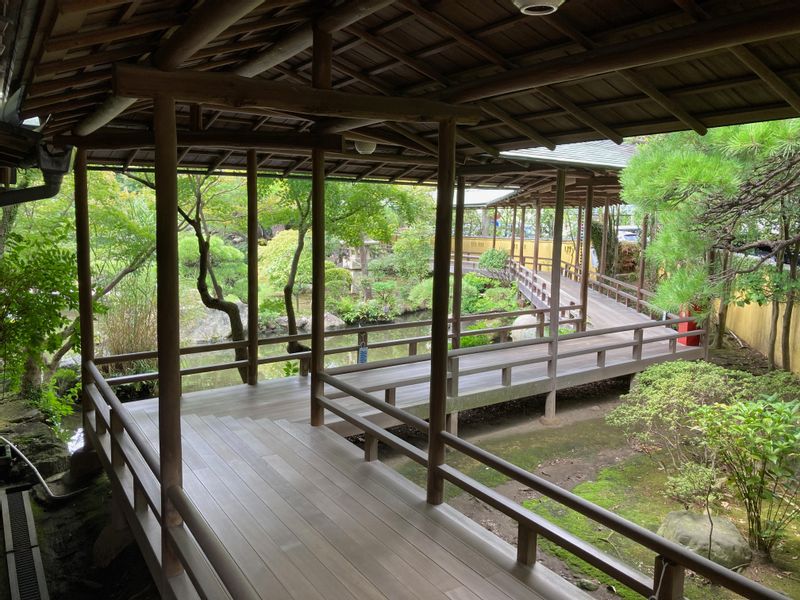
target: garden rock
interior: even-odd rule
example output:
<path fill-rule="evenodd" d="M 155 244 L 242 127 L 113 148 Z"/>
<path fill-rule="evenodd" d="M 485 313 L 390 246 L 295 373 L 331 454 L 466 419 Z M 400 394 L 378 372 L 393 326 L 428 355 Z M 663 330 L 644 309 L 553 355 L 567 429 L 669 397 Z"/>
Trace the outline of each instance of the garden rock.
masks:
<path fill-rule="evenodd" d="M 684 546 L 704 557 L 709 557 L 708 549 L 710 529 L 709 521 L 707 515 L 694 513 L 687 511 L 675 511 L 668 514 L 657 533 L 668 539 Z M 733 522 L 723 517 L 713 516 L 713 532 L 710 559 L 728 568 L 736 568 L 748 564 L 752 559 L 752 553 L 746 541 Z"/>
<path fill-rule="evenodd" d="M 221 311 L 204 307 L 202 315 L 191 330 L 187 332 L 182 332 L 182 337 L 186 337 L 192 341 L 192 343 L 215 342 L 225 340 L 230 338 L 230 322 L 226 314 Z M 247 305 L 237 301 L 237 305 L 243 324 L 247 323 L 248 312 Z"/>
<path fill-rule="evenodd" d="M 514 330 L 510 332 L 511 339 L 515 341 L 538 338 L 536 327 L 538 323 L 537 317 L 530 315 L 522 315 L 513 320 L 513 326 L 530 326 L 530 328 Z"/>

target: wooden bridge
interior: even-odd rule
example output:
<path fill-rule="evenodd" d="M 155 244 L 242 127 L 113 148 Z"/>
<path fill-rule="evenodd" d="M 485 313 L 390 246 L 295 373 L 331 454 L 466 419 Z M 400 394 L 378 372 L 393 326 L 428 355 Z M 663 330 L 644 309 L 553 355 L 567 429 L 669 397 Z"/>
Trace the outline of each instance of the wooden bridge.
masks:
<path fill-rule="evenodd" d="M 490 345 L 450 350 L 447 410 L 450 430 L 454 429 L 459 411 L 545 394 L 569 387 L 637 373 L 652 364 L 677 359 L 693 360 L 705 356 L 705 345 L 685 345 L 676 342 L 706 336 L 702 329 L 684 335 L 675 332 L 676 324 L 692 320 L 678 317 L 657 321 L 635 309 L 636 293 L 631 284 L 594 275 L 591 283 L 600 291 L 593 290 L 588 293 L 587 329 L 559 336 L 556 354 L 546 333 L 549 327 L 548 272 L 534 271 L 512 260 L 509 269 L 515 274 L 522 295 L 537 302 L 537 307 L 513 312 L 460 316 L 462 324 L 479 320 L 506 321 L 523 314 L 534 318 L 536 325 L 501 325 L 465 332 L 461 335 L 492 335 L 500 341 Z M 409 352 L 407 357 L 329 368 L 326 373 L 336 377 L 337 385 L 326 384 L 325 396 L 339 400 L 349 410 L 386 428 L 401 422 L 372 404 L 376 399 L 424 419 L 429 417 L 430 356 L 418 350 L 429 342 L 429 335 L 378 342 L 375 347 L 405 346 Z M 183 395 L 182 414 L 279 419 L 300 423 L 308 422 L 309 377 L 301 376 L 259 381 L 256 386 L 240 385 L 187 393 Z M 570 278 L 576 269 L 564 262 L 561 283 L 562 309 L 559 326 L 575 327 L 581 323 L 582 307 L 576 303 L 580 295 L 580 283 Z M 329 331 L 331 337 L 351 336 L 368 342 L 368 333 L 431 324 L 426 321 Z M 128 403 L 130 411 L 157 414 L 158 398 Z M 358 427 L 336 416 L 328 425 L 343 436 L 360 432 Z M 130 356 L 96 358 L 97 365 L 153 357 L 153 353 L 138 353 Z M 111 385 L 156 378 L 155 373 L 109 378 Z M 239 367 L 237 361 L 186 370 L 185 374 Z M 262 339 L 263 345 L 286 344 L 289 340 L 306 341 L 307 335 Z M 236 344 L 216 344 L 185 349 L 189 352 L 230 348 Z M 355 354 L 357 344 L 326 350 L 327 354 Z M 282 354 L 263 359 L 262 363 L 291 360 L 299 355 Z M 470 271 L 476 262 L 473 257 L 465 256 L 465 268 Z M 522 333 L 529 339 L 508 341 Z"/>

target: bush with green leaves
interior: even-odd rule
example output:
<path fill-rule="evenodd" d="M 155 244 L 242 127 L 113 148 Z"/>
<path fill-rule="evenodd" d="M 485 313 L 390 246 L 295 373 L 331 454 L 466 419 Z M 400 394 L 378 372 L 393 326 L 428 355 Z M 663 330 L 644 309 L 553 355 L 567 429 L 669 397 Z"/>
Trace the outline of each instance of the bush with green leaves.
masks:
<path fill-rule="evenodd" d="M 464 274 L 462 280 L 465 284 L 469 284 L 477 289 L 479 293 L 483 293 L 487 289 L 497 287 L 498 281 L 489 277 L 483 276 L 473 272 L 471 273 Z"/>
<path fill-rule="evenodd" d="M 499 287 L 487 288 L 474 303 L 472 312 L 479 313 L 497 311 L 513 311 L 518 309 L 518 293 L 516 284 L 515 283 L 508 287 Z"/>
<path fill-rule="evenodd" d="M 432 308 L 433 278 L 427 278 L 412 287 L 408 295 L 408 303 L 412 310 L 420 310 Z M 480 295 L 477 289 L 466 282 L 462 282 L 462 288 L 461 309 L 463 314 L 470 314 L 476 312 L 475 308 L 480 299 Z M 448 305 L 452 308 L 452 293 Z M 451 281 L 450 290 L 452 291 L 452 276 Z"/>
<path fill-rule="evenodd" d="M 622 404 L 609 413 L 606 420 L 611 424 L 621 427 L 630 442 L 640 450 L 656 457 L 668 473 L 675 474 L 686 461 L 708 464 L 707 447 L 699 442 L 697 433 L 689 416 L 701 405 L 719 403 L 728 403 L 744 397 L 753 398 L 754 376 L 746 372 L 730 370 L 705 362 L 671 361 L 650 367 L 636 377 L 629 393 L 622 396 Z"/>
<path fill-rule="evenodd" d="M 490 277 L 498 280 L 506 284 L 510 284 L 512 280 L 508 268 L 509 255 L 505 250 L 493 248 L 481 254 L 478 264 L 480 270 Z"/>
<path fill-rule="evenodd" d="M 342 300 L 337 307 L 338 316 L 349 325 L 389 322 L 393 320 L 398 314 L 396 307 L 392 304 L 384 304 L 380 299 L 376 298 L 368 300 L 354 300 L 350 298 Z"/>
<path fill-rule="evenodd" d="M 431 242 L 430 231 L 426 228 L 415 228 L 402 231 L 393 246 L 393 268 L 397 275 L 408 280 L 419 280 L 428 276 L 431 270 L 431 262 L 433 255 L 433 248 Z"/>
<path fill-rule="evenodd" d="M 712 499 L 712 495 L 718 486 L 718 471 L 712 466 L 689 461 L 679 466 L 677 472 L 667 477 L 665 492 L 669 497 L 682 504 L 687 511 L 693 506 L 704 505 Z"/>
<path fill-rule="evenodd" d="M 768 556 L 775 544 L 781 537 L 787 525 L 800 515 L 800 400 L 784 401 L 772 396 L 755 401 L 737 401 L 730 404 L 716 404 L 699 407 L 693 416 L 703 443 L 725 468 L 745 506 L 748 519 L 748 536 L 750 545 Z"/>

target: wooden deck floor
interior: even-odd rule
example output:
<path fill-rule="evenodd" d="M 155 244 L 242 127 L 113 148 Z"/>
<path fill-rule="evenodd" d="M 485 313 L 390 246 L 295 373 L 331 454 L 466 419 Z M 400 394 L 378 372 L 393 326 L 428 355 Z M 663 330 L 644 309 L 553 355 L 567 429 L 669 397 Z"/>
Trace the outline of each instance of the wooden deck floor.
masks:
<path fill-rule="evenodd" d="M 184 414 L 263 418 L 306 423 L 309 417 L 309 378 L 293 377 L 261 381 L 257 386 L 240 385 L 184 394 L 182 408 Z M 461 376 L 459 382 L 459 397 L 449 403 L 448 411 L 453 412 L 546 393 L 550 389 L 544 362 L 520 366 L 513 369 L 510 387 L 501 385 L 501 367 L 512 361 L 537 358 L 547 354 L 546 346 L 541 345 L 472 355 L 460 359 L 460 370 L 492 365 L 499 367 L 492 372 Z M 557 366 L 557 388 L 563 389 L 608 378 L 635 373 L 652 364 L 676 358 L 696 359 L 702 356 L 702 349 L 678 345 L 675 357 L 670 353 L 667 341 L 645 344 L 641 361 L 633 361 L 630 347 L 607 352 L 605 368 L 598 368 L 594 353 L 559 360 Z M 337 376 L 362 390 L 383 394 L 382 390 L 406 383 L 396 391 L 396 405 L 423 418 L 427 418 L 430 364 L 426 361 L 407 365 L 379 368 Z M 594 291 L 589 292 L 589 328 L 599 329 L 640 322 L 649 322 L 648 318 L 627 307 Z M 632 334 L 627 332 L 559 342 L 560 352 L 596 347 L 608 343 L 631 341 Z M 397 423 L 392 419 L 357 400 L 342 397 L 342 405 L 386 427 Z M 143 411 L 153 415 L 157 410 L 157 398 L 126 404 L 132 412 Z M 353 427 L 329 414 L 326 422 L 337 432 L 347 435 L 357 432 Z M 655 327 L 644 331 L 645 340 L 668 332 L 667 328 Z M 568 297 L 577 291 L 576 283 L 565 279 L 564 294 Z M 334 399 L 342 394 L 327 386 L 325 394 Z"/>
<path fill-rule="evenodd" d="M 588 596 L 538 563 L 532 569 L 517 564 L 513 547 L 448 506 L 434 507 L 426 504 L 424 491 L 379 462 L 365 463 L 360 450 L 328 429 L 286 422 L 192 415 L 183 419 L 184 485 L 188 494 L 261 597 L 273 600 L 443 600 L 580 599 Z M 135 418 L 155 448 L 158 444 L 157 426 L 146 412 L 139 412 Z"/>

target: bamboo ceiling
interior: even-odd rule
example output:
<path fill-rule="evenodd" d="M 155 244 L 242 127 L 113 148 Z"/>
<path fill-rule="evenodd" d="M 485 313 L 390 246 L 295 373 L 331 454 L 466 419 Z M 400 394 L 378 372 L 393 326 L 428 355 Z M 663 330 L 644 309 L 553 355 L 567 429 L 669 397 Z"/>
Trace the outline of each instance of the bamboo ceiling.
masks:
<path fill-rule="evenodd" d="M 624 137 L 690 129 L 703 133 L 707 127 L 797 116 L 800 106 L 800 3 L 763 0 L 568 0 L 552 17 L 523 16 L 509 0 L 347 1 L 268 0 L 259 3 L 213 39 L 169 68 L 234 73 L 247 77 L 311 86 L 310 23 L 326 27 L 333 35 L 333 88 L 346 92 L 431 99 L 480 107 L 483 116 L 477 125 L 459 126 L 458 157 L 470 185 L 531 188 L 545 185 L 547 164 L 523 170 L 524 159 L 499 156 L 500 151 L 600 139 L 619 141 Z M 41 118 L 46 139 L 80 130 L 110 97 L 112 66 L 118 62 L 152 66 L 170 43 L 215 4 L 214 0 L 44 0 L 17 82 L 28 84 L 21 116 Z M 295 112 L 179 104 L 178 125 L 181 130 L 243 133 L 334 131 L 345 135 L 344 151 L 328 154 L 327 173 L 330 177 L 425 184 L 436 181 L 436 126 L 429 123 L 375 123 L 364 126 Z M 187 145 L 179 149 L 180 167 L 186 170 L 229 172 L 244 168 L 246 148 L 206 149 Z M 153 163 L 152 148 L 91 149 L 88 160 L 97 168 L 146 169 Z M 309 154 L 282 149 L 258 152 L 261 172 L 290 176 L 308 175 L 311 163 Z M 139 99 L 104 128 L 150 129 L 152 101 Z M 613 169 L 574 168 L 575 179 L 613 177 Z M 359 155 L 353 147 L 356 141 L 378 142 L 374 155 Z"/>

